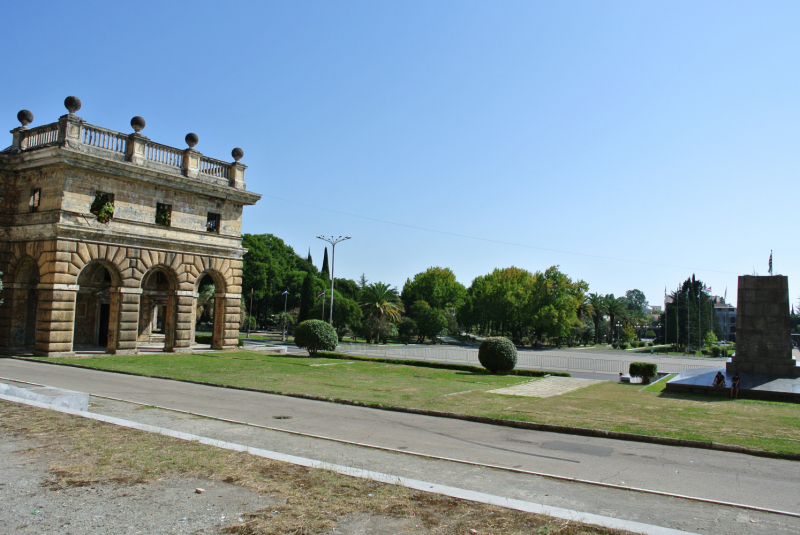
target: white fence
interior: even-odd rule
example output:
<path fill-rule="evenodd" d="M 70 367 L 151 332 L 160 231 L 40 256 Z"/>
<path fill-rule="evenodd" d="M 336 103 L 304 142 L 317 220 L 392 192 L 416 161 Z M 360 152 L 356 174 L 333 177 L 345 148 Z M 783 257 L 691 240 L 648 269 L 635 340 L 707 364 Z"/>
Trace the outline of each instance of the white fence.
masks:
<path fill-rule="evenodd" d="M 578 356 L 550 355 L 548 351 L 538 352 L 520 351 L 518 355 L 518 367 L 546 370 L 618 373 L 628 373 L 630 362 L 657 362 L 659 372 L 670 373 L 679 373 L 685 370 L 720 366 L 719 362 L 710 361 L 706 364 L 689 364 L 669 362 L 669 358 L 653 359 L 648 355 L 633 359 L 606 359 L 587 356 Z M 367 346 L 363 344 L 341 344 L 336 348 L 339 352 L 370 357 L 433 361 L 480 366 L 477 349 L 448 347 L 447 346 L 431 347 Z"/>

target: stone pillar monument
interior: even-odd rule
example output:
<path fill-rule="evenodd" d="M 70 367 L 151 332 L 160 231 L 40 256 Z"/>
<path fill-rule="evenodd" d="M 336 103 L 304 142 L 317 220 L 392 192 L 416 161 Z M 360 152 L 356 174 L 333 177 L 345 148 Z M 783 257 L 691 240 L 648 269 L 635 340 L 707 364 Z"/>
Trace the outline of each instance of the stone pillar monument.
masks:
<path fill-rule="evenodd" d="M 756 373 L 800 377 L 800 369 L 792 356 L 791 339 L 790 311 L 788 289 L 788 277 L 780 275 L 773 276 L 738 276 L 737 334 L 735 355 L 727 365 L 727 372 Z"/>

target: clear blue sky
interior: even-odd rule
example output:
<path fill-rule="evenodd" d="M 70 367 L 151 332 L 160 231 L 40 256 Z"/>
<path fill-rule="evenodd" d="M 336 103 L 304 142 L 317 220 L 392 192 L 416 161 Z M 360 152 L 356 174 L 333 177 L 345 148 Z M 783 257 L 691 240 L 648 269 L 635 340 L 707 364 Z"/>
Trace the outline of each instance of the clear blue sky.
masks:
<path fill-rule="evenodd" d="M 0 31 L 5 66 L 0 91 L 0 128 L 13 129 L 18 109 L 31 109 L 36 125 L 51 122 L 64 113 L 63 98 L 73 93 L 84 101 L 79 115 L 91 123 L 129 133 L 131 116 L 142 115 L 148 122 L 143 133 L 155 141 L 183 148 L 185 133 L 197 132 L 202 153 L 229 161 L 232 147 L 244 148 L 248 189 L 265 194 L 258 206 L 245 209 L 244 232 L 276 234 L 304 255 L 310 245 L 317 264 L 323 259 L 319 233 L 353 236 L 337 249 L 336 275 L 355 278 L 361 274 L 402 287 L 406 278 L 433 265 L 450 267 L 464 284 L 496 267 L 519 266 L 535 272 L 557 263 L 572 277 L 587 280 L 591 291 L 620 294 L 639 287 L 653 304 L 661 303 L 664 291 L 694 273 L 735 303 L 737 274 L 766 273 L 771 248 L 777 272 L 788 275 L 795 303 L 800 275 L 796 204 L 800 180 L 800 2 L 457 2 L 133 2 L 5 2 Z M 373 219 L 533 247 L 494 243 L 378 222 Z"/>

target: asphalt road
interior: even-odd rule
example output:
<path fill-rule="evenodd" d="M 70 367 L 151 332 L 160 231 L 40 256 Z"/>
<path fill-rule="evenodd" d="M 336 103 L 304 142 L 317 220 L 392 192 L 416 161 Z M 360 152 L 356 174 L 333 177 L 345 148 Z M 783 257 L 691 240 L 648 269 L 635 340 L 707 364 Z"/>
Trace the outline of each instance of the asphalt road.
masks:
<path fill-rule="evenodd" d="M 253 423 L 416 452 L 535 471 L 800 513 L 799 463 L 730 453 L 513 429 L 440 418 L 398 413 L 271 395 L 0 358 L 0 377 L 37 383 Z M 375 451 L 318 440 L 302 439 L 279 433 L 260 431 L 259 444 L 274 450 L 339 462 L 347 461 L 384 472 L 462 487 L 473 486 L 478 490 L 590 512 L 705 533 L 800 533 L 800 520 L 792 518 L 616 490 L 467 467 Z M 154 411 L 136 411 L 133 417 L 165 418 L 167 428 L 184 426 L 189 432 L 215 434 L 226 440 L 245 433 L 208 420 L 177 421 L 175 416 L 157 416 Z M 107 404 L 107 410 L 126 411 Z M 275 416 L 291 418 L 275 420 Z"/>

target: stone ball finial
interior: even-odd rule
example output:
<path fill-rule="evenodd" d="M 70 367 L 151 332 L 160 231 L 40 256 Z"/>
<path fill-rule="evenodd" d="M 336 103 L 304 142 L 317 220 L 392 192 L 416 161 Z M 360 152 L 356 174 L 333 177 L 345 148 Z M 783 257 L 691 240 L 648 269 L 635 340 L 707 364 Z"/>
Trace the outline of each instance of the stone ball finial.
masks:
<path fill-rule="evenodd" d="M 137 134 L 145 128 L 146 124 L 145 119 L 140 116 L 136 116 L 131 119 L 130 123 L 132 127 Z"/>
<path fill-rule="evenodd" d="M 64 100 L 64 105 L 71 115 L 81 109 L 82 104 L 80 99 L 75 96 L 69 96 Z"/>
<path fill-rule="evenodd" d="M 242 149 L 237 147 L 232 150 L 231 154 L 235 161 L 238 162 L 241 160 L 244 155 L 244 153 Z"/>
<path fill-rule="evenodd" d="M 194 133 L 190 133 L 185 136 L 185 141 L 190 148 L 194 148 L 197 144 L 199 141 L 199 137 Z"/>
<path fill-rule="evenodd" d="M 22 109 L 24 110 L 19 111 L 17 115 L 17 120 L 21 123 L 24 128 L 33 121 L 34 117 L 32 112 L 28 110 Z"/>

